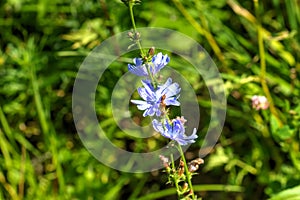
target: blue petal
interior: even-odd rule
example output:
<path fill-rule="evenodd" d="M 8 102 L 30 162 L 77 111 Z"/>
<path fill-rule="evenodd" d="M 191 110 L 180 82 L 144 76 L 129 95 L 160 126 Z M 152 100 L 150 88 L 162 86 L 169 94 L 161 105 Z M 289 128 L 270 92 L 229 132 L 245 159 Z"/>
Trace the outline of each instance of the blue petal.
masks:
<path fill-rule="evenodd" d="M 161 110 L 159 109 L 159 105 L 156 111 L 156 115 L 157 117 L 161 116 Z"/>
<path fill-rule="evenodd" d="M 148 88 L 138 88 L 138 92 L 141 98 L 142 98 L 146 101 L 153 101 L 154 98 L 155 100 L 155 96 L 153 92 L 148 90 L 146 89 Z"/>
<path fill-rule="evenodd" d="M 188 136 L 185 137 L 188 139 L 189 139 L 193 140 L 198 138 L 198 135 L 196 134 L 197 130 L 198 129 L 194 128 L 193 131 L 192 135 Z"/>
<path fill-rule="evenodd" d="M 165 66 L 169 63 L 170 59 L 167 54 L 163 56 L 161 52 L 159 53 L 158 54 L 153 56 L 152 61 L 153 65 L 154 65 L 152 73 L 155 74 L 158 72 Z"/>
<path fill-rule="evenodd" d="M 145 66 L 141 63 L 143 62 L 141 58 L 134 58 L 133 61 L 134 65 L 128 64 L 128 70 L 132 73 L 138 76 L 148 76 L 147 70 Z"/>
<path fill-rule="evenodd" d="M 136 66 L 141 66 L 143 62 L 142 58 L 134 58 L 133 61 Z"/>
<path fill-rule="evenodd" d="M 147 102 L 140 100 L 131 100 L 132 103 L 137 104 L 143 104 L 147 103 Z"/>
<path fill-rule="evenodd" d="M 147 79 L 145 80 L 143 80 L 141 81 L 145 88 L 147 88 L 147 90 L 154 92 L 154 87 L 152 85 L 151 81 Z"/>
<path fill-rule="evenodd" d="M 169 99 L 165 99 L 164 102 L 167 106 L 171 105 L 176 106 L 180 106 L 180 102 L 175 99 L 177 98 L 167 98 Z"/>
<path fill-rule="evenodd" d="M 149 108 L 151 106 L 148 104 L 139 104 L 141 105 L 137 105 L 137 108 L 140 110 L 145 110 Z"/>
<path fill-rule="evenodd" d="M 160 122 L 156 119 L 155 118 L 152 122 L 153 127 L 155 130 L 156 131 L 162 133 L 164 132 L 164 129 L 162 123 Z"/>
<path fill-rule="evenodd" d="M 169 86 L 168 85 L 166 95 L 167 97 L 171 96 L 174 96 L 178 94 L 179 94 L 179 93 L 181 89 L 178 84 L 179 83 L 174 83 Z"/>
<path fill-rule="evenodd" d="M 155 114 L 155 110 L 153 106 L 153 105 L 149 107 L 148 110 L 146 110 L 143 114 L 144 117 L 149 116 L 153 116 Z"/>
<path fill-rule="evenodd" d="M 137 108 L 140 110 L 144 110 L 149 108 L 151 105 L 144 101 L 138 100 L 131 100 L 132 103 L 137 104 Z"/>
<path fill-rule="evenodd" d="M 167 89 L 166 91 L 167 87 L 171 85 L 172 81 L 171 77 L 170 79 L 169 77 L 166 82 L 161 86 L 159 86 L 156 92 L 156 94 L 161 94 L 162 95 L 166 93 L 167 91 Z"/>

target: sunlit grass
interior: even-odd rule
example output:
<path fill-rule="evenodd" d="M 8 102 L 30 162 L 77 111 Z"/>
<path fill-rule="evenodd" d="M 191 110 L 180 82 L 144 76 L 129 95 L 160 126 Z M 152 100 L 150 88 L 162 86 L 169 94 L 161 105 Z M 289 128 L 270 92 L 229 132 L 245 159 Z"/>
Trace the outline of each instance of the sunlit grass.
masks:
<path fill-rule="evenodd" d="M 0 158 L 0 199 L 154 199 L 172 197 L 177 193 L 169 185 L 165 185 L 166 175 L 163 171 L 141 174 L 133 174 L 123 173 L 110 168 L 97 161 L 85 148 L 77 135 L 72 116 L 72 87 L 78 69 L 85 56 L 96 46 L 112 35 L 130 28 L 130 17 L 121 1 L 87 1 L 83 2 L 67 0 L 59 1 L 30 1 L 6 1 L 0 3 Z M 135 8 L 137 27 L 157 26 L 173 29 L 188 35 L 200 43 L 213 58 L 220 71 L 225 83 L 228 105 L 226 122 L 220 139 L 214 151 L 204 159 L 205 163 L 193 178 L 195 191 L 205 199 L 267 199 L 294 198 L 300 183 L 300 137 L 299 133 L 300 103 L 299 61 L 300 43 L 299 31 L 300 23 L 300 5 L 297 0 L 283 1 L 241 1 L 232 0 L 212 1 L 187 1 L 175 0 L 167 2 L 143 0 L 141 4 Z M 103 109 L 96 113 L 113 142 L 125 149 L 132 145 L 143 151 L 148 148 L 143 148 L 142 141 L 121 135 L 110 110 L 110 96 L 113 85 L 127 69 L 127 58 L 122 57 L 114 68 L 104 75 L 97 90 L 99 99 L 94 107 Z M 209 94 L 202 79 L 190 72 L 185 63 L 180 63 L 175 55 L 171 59 L 175 68 L 189 80 L 195 89 L 201 110 L 200 126 L 206 128 L 210 114 Z M 267 95 L 272 104 L 270 110 L 256 111 L 251 108 L 251 95 Z M 187 153 L 191 158 L 196 157 L 201 144 L 200 142 L 191 146 Z M 158 148 L 162 141 L 158 139 L 151 139 L 149 144 L 153 149 Z"/>

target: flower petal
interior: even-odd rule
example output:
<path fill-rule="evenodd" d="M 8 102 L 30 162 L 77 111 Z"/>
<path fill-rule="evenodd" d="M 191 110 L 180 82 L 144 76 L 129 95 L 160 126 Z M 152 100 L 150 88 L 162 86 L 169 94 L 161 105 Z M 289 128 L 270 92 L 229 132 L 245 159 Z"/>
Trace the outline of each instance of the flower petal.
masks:
<path fill-rule="evenodd" d="M 160 122 L 156 119 L 155 118 L 152 122 L 153 127 L 155 130 L 156 131 L 162 133 L 164 132 L 164 130 L 161 122 Z"/>
<path fill-rule="evenodd" d="M 134 65 L 128 64 L 128 70 L 132 73 L 138 76 L 148 76 L 148 73 L 146 67 L 143 63 L 142 58 L 134 58 L 133 61 Z"/>
<path fill-rule="evenodd" d="M 172 96 L 178 95 L 180 93 L 181 89 L 182 88 L 180 88 L 178 83 L 174 83 L 170 85 L 166 88 L 167 92 L 166 90 L 166 95 L 167 97 Z"/>
<path fill-rule="evenodd" d="M 153 66 L 154 64 L 152 71 L 150 71 L 154 74 L 156 74 L 158 72 L 165 66 L 169 63 L 170 59 L 167 54 L 165 55 L 164 56 L 161 52 L 153 56 L 152 60 Z"/>
<path fill-rule="evenodd" d="M 165 137 L 175 141 L 179 144 L 181 145 L 185 145 L 189 144 L 194 143 L 196 138 L 198 137 L 196 134 L 197 131 L 195 127 L 192 134 L 192 135 L 189 136 L 185 135 L 185 131 L 184 122 L 186 122 L 186 121 L 182 116 L 181 118 L 177 117 L 177 118 L 172 120 L 171 123 L 166 118 L 163 123 L 157 121 L 156 119 L 152 121 L 153 126 L 155 130 L 161 133 L 161 135 Z"/>

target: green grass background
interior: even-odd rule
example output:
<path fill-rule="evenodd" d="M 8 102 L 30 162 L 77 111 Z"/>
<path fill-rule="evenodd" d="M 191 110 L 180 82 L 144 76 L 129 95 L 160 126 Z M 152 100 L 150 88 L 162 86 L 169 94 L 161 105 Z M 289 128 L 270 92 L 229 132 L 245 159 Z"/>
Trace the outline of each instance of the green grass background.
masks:
<path fill-rule="evenodd" d="M 71 98 L 73 85 L 79 66 L 89 52 L 107 38 L 117 33 L 131 29 L 131 25 L 127 7 L 119 0 L 81 0 L 5 0 L 0 3 L 0 199 L 105 199 L 176 199 L 176 192 L 172 186 L 166 185 L 167 177 L 161 170 L 150 173 L 133 174 L 116 171 L 98 162 L 83 146 L 78 136 L 73 123 Z M 143 0 L 142 4 L 134 7 L 137 27 L 163 27 L 179 31 L 198 41 L 210 54 L 220 70 L 225 86 L 228 104 L 226 122 L 221 136 L 212 153 L 205 158 L 205 163 L 193 179 L 196 192 L 205 199 L 250 199 L 293 200 L 300 199 L 300 122 L 300 84 L 299 80 L 300 72 L 300 0 L 220 0 L 216 1 L 200 0 L 164 0 Z M 150 147 L 156 148 L 163 144 L 163 140 L 150 139 L 147 145 L 140 139 L 133 140 L 126 137 L 115 124 L 110 107 L 110 97 L 114 84 L 127 70 L 127 63 L 116 63 L 104 74 L 101 86 L 96 91 L 101 97 L 96 103 L 97 115 L 108 136 L 114 143 L 123 148 L 134 146 L 134 150 L 138 152 Z M 201 115 L 200 127 L 204 130 L 208 125 L 210 106 L 209 96 L 204 83 L 199 77 L 190 73 L 178 58 L 174 57 L 174 65 L 178 71 L 187 76 L 197 94 Z M 251 108 L 251 96 L 256 94 L 265 95 L 271 100 L 270 110 L 256 111 Z M 195 157 L 203 139 L 201 138 L 189 148 L 187 158 L 191 159 Z M 141 116 L 140 111 L 134 110 L 135 116 Z"/>

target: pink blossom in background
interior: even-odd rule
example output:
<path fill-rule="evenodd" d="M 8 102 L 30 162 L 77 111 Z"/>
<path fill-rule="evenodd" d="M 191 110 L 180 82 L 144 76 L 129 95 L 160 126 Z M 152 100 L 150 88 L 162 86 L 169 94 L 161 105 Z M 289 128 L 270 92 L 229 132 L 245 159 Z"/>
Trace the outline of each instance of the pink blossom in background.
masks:
<path fill-rule="evenodd" d="M 255 95 L 251 98 L 252 102 L 252 108 L 257 109 L 255 110 L 260 110 L 260 109 L 264 110 L 268 109 L 269 105 L 269 103 L 266 97 L 265 96 L 261 96 Z"/>

